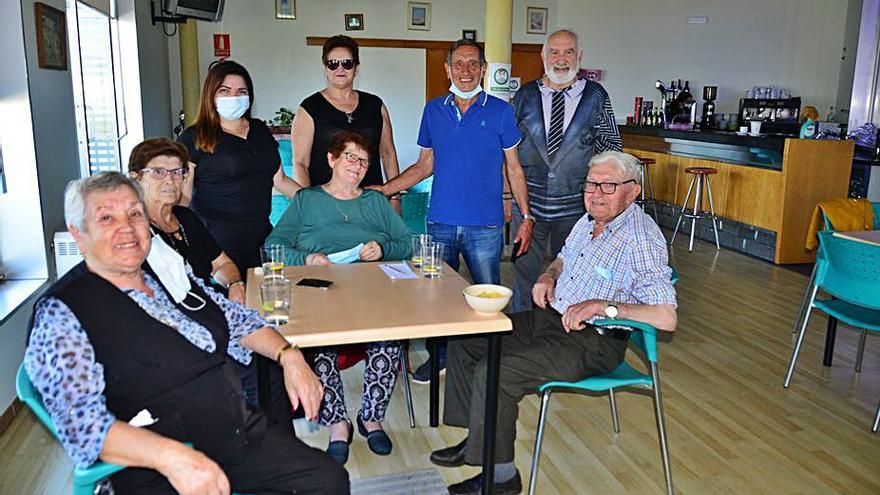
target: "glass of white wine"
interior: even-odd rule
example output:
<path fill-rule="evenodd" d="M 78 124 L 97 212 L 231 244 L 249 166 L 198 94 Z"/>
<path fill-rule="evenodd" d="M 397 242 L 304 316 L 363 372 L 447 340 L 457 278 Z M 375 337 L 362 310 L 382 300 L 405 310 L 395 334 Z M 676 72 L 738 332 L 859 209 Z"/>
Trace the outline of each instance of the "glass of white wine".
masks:
<path fill-rule="evenodd" d="M 285 265 L 286 253 L 285 245 L 266 245 L 261 248 L 261 259 L 264 278 L 283 278 L 283 270 Z"/>

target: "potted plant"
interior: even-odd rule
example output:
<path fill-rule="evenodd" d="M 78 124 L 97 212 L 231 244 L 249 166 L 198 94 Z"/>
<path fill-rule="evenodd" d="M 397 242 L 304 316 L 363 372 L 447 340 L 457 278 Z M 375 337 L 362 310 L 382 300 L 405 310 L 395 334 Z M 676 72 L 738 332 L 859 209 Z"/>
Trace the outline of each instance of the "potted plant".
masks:
<path fill-rule="evenodd" d="M 290 134 L 292 122 L 294 117 L 294 113 L 286 107 L 281 107 L 275 114 L 273 118 L 267 121 L 267 124 L 273 134 Z"/>

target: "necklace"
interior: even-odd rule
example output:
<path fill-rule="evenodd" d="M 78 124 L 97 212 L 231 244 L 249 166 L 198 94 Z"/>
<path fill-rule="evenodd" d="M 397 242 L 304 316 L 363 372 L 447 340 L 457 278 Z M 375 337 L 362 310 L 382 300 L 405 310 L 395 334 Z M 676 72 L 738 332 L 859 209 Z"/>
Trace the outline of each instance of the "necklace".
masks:
<path fill-rule="evenodd" d="M 344 223 L 348 223 L 350 220 L 350 211 L 347 212 L 342 210 L 339 205 L 337 200 L 334 199 L 333 203 L 339 213 L 342 215 Z"/>
<path fill-rule="evenodd" d="M 347 118 L 347 123 L 350 124 L 354 121 L 353 112 L 344 112 Z"/>

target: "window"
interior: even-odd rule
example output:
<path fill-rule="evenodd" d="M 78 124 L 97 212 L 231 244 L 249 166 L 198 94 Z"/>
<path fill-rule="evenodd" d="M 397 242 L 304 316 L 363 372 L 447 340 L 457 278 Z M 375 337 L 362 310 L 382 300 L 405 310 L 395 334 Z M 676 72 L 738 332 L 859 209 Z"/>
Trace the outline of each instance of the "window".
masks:
<path fill-rule="evenodd" d="M 70 49 L 73 60 L 71 65 L 77 118 L 77 131 L 80 150 L 81 174 L 85 176 L 105 171 L 122 171 L 119 141 L 127 132 L 119 58 L 117 21 L 78 0 L 68 0 Z"/>

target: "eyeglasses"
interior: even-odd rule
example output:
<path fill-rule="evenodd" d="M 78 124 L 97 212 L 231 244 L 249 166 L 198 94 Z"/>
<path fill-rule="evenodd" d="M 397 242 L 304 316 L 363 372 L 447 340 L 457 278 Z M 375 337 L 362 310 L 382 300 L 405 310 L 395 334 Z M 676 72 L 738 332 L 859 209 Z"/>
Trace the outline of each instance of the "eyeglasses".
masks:
<path fill-rule="evenodd" d="M 141 172 L 152 176 L 158 179 L 164 179 L 170 174 L 173 179 L 181 179 L 187 176 L 189 172 L 187 167 L 182 167 L 176 169 L 154 168 L 144 168 Z"/>
<path fill-rule="evenodd" d="M 595 192 L 597 188 L 601 190 L 601 192 L 608 195 L 614 194 L 619 186 L 630 183 L 636 183 L 635 179 L 632 179 L 619 183 L 615 182 L 601 182 L 585 181 L 584 188 L 585 192 L 591 193 Z"/>
<path fill-rule="evenodd" d="M 355 65 L 354 60 L 350 59 L 339 60 L 335 59 L 329 59 L 325 61 L 325 65 L 329 70 L 333 71 L 337 69 L 341 65 L 343 69 L 347 70 L 352 70 Z"/>
<path fill-rule="evenodd" d="M 349 163 L 355 163 L 360 162 L 361 167 L 365 168 L 365 169 L 369 167 L 369 159 L 360 157 L 355 153 L 347 151 L 344 151 L 343 154 Z"/>

